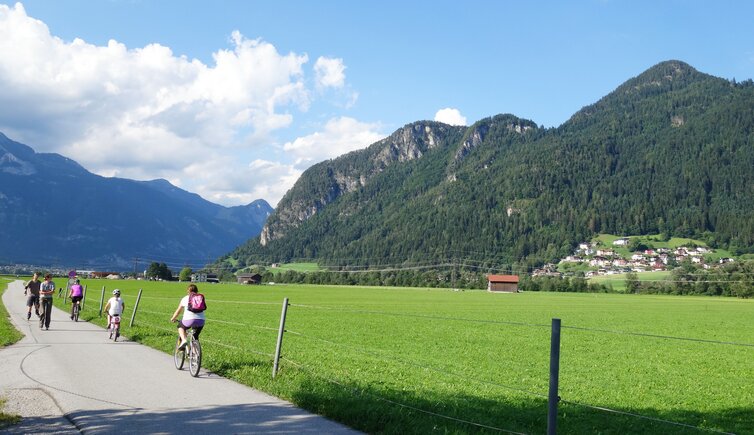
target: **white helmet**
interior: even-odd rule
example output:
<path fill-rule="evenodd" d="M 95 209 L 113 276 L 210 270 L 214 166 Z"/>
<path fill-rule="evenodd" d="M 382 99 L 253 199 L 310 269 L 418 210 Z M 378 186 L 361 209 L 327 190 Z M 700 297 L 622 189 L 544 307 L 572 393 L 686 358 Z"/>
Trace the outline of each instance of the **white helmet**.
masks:
<path fill-rule="evenodd" d="M 114 289 L 112 293 L 114 295 L 120 295 L 120 290 L 118 289 Z"/>

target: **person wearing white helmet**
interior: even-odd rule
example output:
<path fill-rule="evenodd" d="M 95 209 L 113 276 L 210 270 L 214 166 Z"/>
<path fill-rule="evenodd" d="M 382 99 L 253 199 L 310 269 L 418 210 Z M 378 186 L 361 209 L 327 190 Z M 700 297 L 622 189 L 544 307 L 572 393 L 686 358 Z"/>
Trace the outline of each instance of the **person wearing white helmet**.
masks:
<path fill-rule="evenodd" d="M 112 293 L 113 295 L 107 302 L 104 309 L 107 313 L 108 327 L 109 328 L 111 320 L 111 316 L 116 315 L 120 316 L 123 312 L 125 308 L 125 303 L 120 296 L 120 289 L 114 289 Z"/>

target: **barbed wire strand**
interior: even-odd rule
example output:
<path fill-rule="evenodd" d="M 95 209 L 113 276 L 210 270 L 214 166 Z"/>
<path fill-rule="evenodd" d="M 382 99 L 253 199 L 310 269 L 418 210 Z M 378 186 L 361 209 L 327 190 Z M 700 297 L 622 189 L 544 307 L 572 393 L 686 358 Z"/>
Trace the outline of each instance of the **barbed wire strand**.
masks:
<path fill-rule="evenodd" d="M 460 321 L 474 323 L 499 324 L 516 326 L 546 328 L 550 328 L 551 324 L 538 324 L 523 322 L 516 322 L 486 319 L 473 319 L 450 317 L 427 315 L 404 313 L 385 312 L 368 310 L 352 310 L 339 307 L 329 307 L 301 304 L 291 304 L 291 306 L 315 309 L 329 310 L 363 314 L 387 315 L 391 316 L 421 318 L 435 320 L 441 320 Z M 626 331 L 617 331 L 575 326 L 562 325 L 561 329 L 569 329 L 625 335 L 668 339 L 672 340 L 700 342 L 716 344 L 749 347 L 754 347 L 754 344 L 736 342 L 705 339 L 674 336 L 655 334 Z"/>
<path fill-rule="evenodd" d="M 524 389 L 479 379 L 456 373 L 449 372 L 449 371 L 427 366 L 414 362 L 405 360 L 392 354 L 387 355 L 395 360 L 405 364 L 442 374 L 479 383 L 497 387 L 508 390 L 546 398 L 549 395 L 530 391 Z M 379 355 L 379 353 L 387 354 L 387 352 L 371 350 L 369 351 L 344 344 L 321 338 L 311 336 L 286 329 L 285 332 L 313 340 L 319 341 L 333 345 L 343 347 L 385 362 L 391 362 L 391 360 L 386 359 L 384 355 Z"/>
<path fill-rule="evenodd" d="M 561 399 L 560 402 L 567 404 L 584 407 L 596 410 L 618 414 L 652 421 L 659 422 L 702 431 L 713 432 L 728 435 L 736 435 L 736 434 L 715 429 L 701 427 L 654 417 L 652 417 L 625 411 L 621 411 L 603 407 L 575 402 Z"/>
<path fill-rule="evenodd" d="M 372 310 L 357 310 L 338 307 L 331 307 L 302 304 L 290 304 L 291 307 L 298 307 L 316 309 L 339 311 L 358 314 L 370 314 L 391 316 L 421 318 L 425 319 L 438 320 L 463 321 L 474 323 L 480 323 L 501 324 L 517 326 L 540 327 L 549 327 L 552 325 L 537 324 L 522 322 L 503 321 L 499 320 L 481 319 L 473 319 L 449 317 L 429 315 L 376 311 Z"/>
<path fill-rule="evenodd" d="M 207 339 L 205 338 L 200 341 L 203 343 L 208 343 L 219 346 L 223 347 L 228 348 L 239 350 L 243 352 L 248 352 L 272 358 L 274 358 L 273 354 L 258 351 L 253 349 L 247 348 L 242 348 L 235 345 L 231 345 L 213 340 Z M 171 333 L 171 335 L 176 333 L 175 329 L 171 329 L 159 326 L 152 323 L 141 320 L 139 323 L 143 323 L 149 327 L 169 332 Z"/>
<path fill-rule="evenodd" d="M 746 347 L 754 347 L 754 344 L 706 339 L 672 336 L 656 334 L 644 333 L 625 331 L 616 331 L 576 326 L 560 325 L 562 329 L 569 329 L 585 331 L 597 332 L 614 334 L 656 338 L 672 340 L 706 343 Z"/>
<path fill-rule="evenodd" d="M 279 330 L 276 328 L 256 325 L 237 322 L 228 321 L 217 319 L 209 318 L 204 320 L 208 323 L 215 323 L 228 324 L 232 325 L 252 328 L 277 332 Z M 139 309 L 137 313 L 145 313 L 159 316 L 163 316 L 166 318 L 170 316 L 170 313 L 164 313 L 149 311 L 150 310 Z"/>
<path fill-rule="evenodd" d="M 358 392 L 359 395 L 366 395 L 378 400 L 418 412 L 453 421 L 486 429 L 517 435 L 527 435 L 523 433 L 500 428 L 470 421 L 433 412 L 385 398 L 356 387 L 350 387 L 336 380 L 324 376 L 312 370 L 304 365 L 283 357 L 281 359 L 309 373 L 314 376 L 353 392 Z"/>

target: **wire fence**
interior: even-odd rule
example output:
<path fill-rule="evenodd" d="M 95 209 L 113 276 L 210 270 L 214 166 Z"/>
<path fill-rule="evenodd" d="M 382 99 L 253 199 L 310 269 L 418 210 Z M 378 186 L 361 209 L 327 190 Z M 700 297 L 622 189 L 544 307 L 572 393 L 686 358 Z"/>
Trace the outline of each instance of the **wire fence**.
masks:
<path fill-rule="evenodd" d="M 546 392 L 484 379 L 466 374 L 451 365 L 421 362 L 387 350 L 359 345 L 292 329 L 285 328 L 284 333 L 290 337 L 327 346 L 334 353 L 356 353 L 386 364 L 401 364 L 464 381 L 524 394 L 540 399 L 548 397 Z M 373 310 L 344 306 L 330 306 L 306 304 L 288 304 L 293 309 L 337 313 L 383 317 L 397 317 L 422 321 L 427 320 L 468 324 L 480 324 L 534 328 L 541 331 L 552 326 L 536 323 L 448 316 L 416 313 Z M 303 362 L 283 356 L 282 361 L 332 384 L 341 386 L 357 396 L 365 396 L 409 410 L 454 422 L 487 430 L 516 434 L 521 432 L 469 420 L 400 402 L 363 389 L 355 390 L 342 381 L 322 373 L 320 369 Z M 564 324 L 563 329 L 568 330 L 686 342 L 747 348 L 754 347 L 752 343 L 658 334 L 644 332 L 604 329 Z M 584 402 L 567 398 L 560 398 L 561 403 L 594 411 L 629 417 L 696 431 L 726 434 L 730 432 L 690 424 Z M 138 307 L 138 324 L 174 334 L 176 330 L 154 322 L 155 318 L 169 319 L 172 313 L 165 311 L 155 311 L 146 307 Z M 247 328 L 271 332 L 279 330 L 275 327 L 225 319 L 214 319 L 210 317 L 206 322 L 234 328 Z M 250 353 L 272 359 L 274 354 L 249 347 L 230 344 L 222 340 L 210 340 L 203 338 L 202 342 L 244 353 Z M 280 307 L 279 303 L 218 299 L 207 299 L 213 303 Z M 158 301 L 165 300 L 175 301 L 175 298 L 142 295 L 141 299 Z M 90 301 L 85 306 L 85 311 L 98 311 L 99 307 Z M 131 299 L 137 297 L 129 293 L 121 296 Z M 129 313 L 137 308 L 131 303 Z"/>

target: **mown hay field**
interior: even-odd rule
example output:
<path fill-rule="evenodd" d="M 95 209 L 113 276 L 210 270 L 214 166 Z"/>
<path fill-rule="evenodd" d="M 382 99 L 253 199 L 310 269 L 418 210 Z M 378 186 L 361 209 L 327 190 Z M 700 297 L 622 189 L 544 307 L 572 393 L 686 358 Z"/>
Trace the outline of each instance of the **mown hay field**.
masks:
<path fill-rule="evenodd" d="M 201 338 L 205 354 L 204 368 L 274 395 L 368 433 L 468 433 L 491 432 L 546 433 L 550 351 L 551 319 L 562 319 L 558 429 L 561 434 L 693 433 L 702 432 L 754 433 L 754 301 L 728 298 L 600 294 L 536 293 L 494 294 L 481 291 L 451 291 L 434 289 L 281 285 L 199 284 L 208 301 L 207 324 Z M 121 289 L 127 304 L 123 335 L 171 353 L 176 331 L 169 320 L 188 283 L 87 280 L 87 302 L 82 318 L 104 324 L 98 312 L 102 285 L 107 299 L 115 286 Z M 284 298 L 289 299 L 279 374 L 272 379 L 272 362 Z M 127 327 L 140 287 L 143 291 L 133 328 Z"/>

